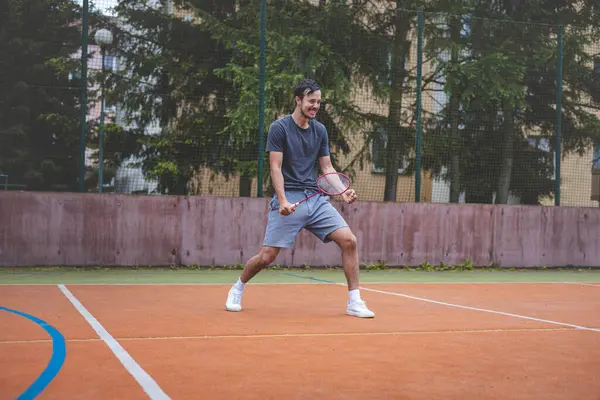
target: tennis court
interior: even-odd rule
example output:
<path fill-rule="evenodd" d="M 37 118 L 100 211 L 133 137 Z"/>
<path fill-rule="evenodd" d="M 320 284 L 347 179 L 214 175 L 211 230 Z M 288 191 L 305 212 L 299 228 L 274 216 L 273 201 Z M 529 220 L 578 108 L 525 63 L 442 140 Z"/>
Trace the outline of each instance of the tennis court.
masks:
<path fill-rule="evenodd" d="M 98 270 L 72 270 L 64 269 L 7 269 L 1 272 L 0 301 L 0 399 L 38 398 L 135 399 L 282 399 L 600 399 L 600 271 L 492 271 L 438 272 L 372 271 L 361 273 L 362 296 L 376 313 L 375 320 L 345 316 L 346 289 L 342 270 L 325 271 L 284 269 L 263 271 L 246 290 L 241 314 L 224 311 L 226 293 L 240 271 Z"/>

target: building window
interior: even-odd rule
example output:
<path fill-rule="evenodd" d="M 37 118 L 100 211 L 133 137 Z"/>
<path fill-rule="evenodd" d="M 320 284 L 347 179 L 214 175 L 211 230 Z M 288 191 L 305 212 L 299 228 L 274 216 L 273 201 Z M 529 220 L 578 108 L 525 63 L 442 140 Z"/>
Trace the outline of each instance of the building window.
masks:
<path fill-rule="evenodd" d="M 550 140 L 548 138 L 538 137 L 528 137 L 527 140 L 531 146 L 548 153 L 551 152 Z"/>
<path fill-rule="evenodd" d="M 108 70 L 115 71 L 116 71 L 116 57 L 107 55 L 104 59 L 104 68 Z"/>
<path fill-rule="evenodd" d="M 387 147 L 387 134 L 383 126 L 378 126 L 375 130 L 372 142 L 372 171 L 376 173 L 384 173 L 386 164 L 385 151 Z M 407 159 L 403 155 L 401 164 L 398 170 L 398 174 L 403 174 L 407 167 Z"/>
<path fill-rule="evenodd" d="M 600 104 L 600 57 L 594 58 L 592 77 L 592 85 L 591 90 L 592 104 L 596 105 Z"/>
<path fill-rule="evenodd" d="M 389 44 L 383 54 L 377 56 L 379 62 L 380 59 L 380 64 L 384 66 L 382 73 L 383 74 L 376 76 L 380 84 L 385 85 L 391 86 L 392 82 L 393 58 L 392 50 L 391 48 L 392 44 Z M 409 75 L 408 71 L 410 67 L 410 51 L 407 51 L 406 56 L 404 62 L 404 68 L 405 74 L 404 79 L 402 85 L 403 88 L 409 88 L 408 81 Z"/>
<path fill-rule="evenodd" d="M 552 171 L 549 171 L 547 178 L 552 180 L 555 179 L 556 161 L 552 147 L 551 139 L 542 137 L 537 137 L 528 137 L 527 140 L 531 147 L 544 153 L 537 153 L 537 155 L 543 162 L 552 163 Z"/>
<path fill-rule="evenodd" d="M 593 158 L 593 163 L 592 168 L 595 169 L 599 169 L 600 171 L 600 142 L 596 142 L 594 145 Z"/>

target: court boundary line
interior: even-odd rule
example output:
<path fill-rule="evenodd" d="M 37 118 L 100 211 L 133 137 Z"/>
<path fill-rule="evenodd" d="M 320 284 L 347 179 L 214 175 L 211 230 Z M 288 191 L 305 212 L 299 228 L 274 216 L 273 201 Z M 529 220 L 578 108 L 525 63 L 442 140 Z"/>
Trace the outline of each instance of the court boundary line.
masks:
<path fill-rule="evenodd" d="M 392 295 L 427 302 L 451 307 L 464 309 L 483 312 L 529 320 L 563 326 L 567 326 L 573 328 L 581 330 L 587 330 L 596 332 L 600 332 L 600 329 L 587 327 L 579 325 L 572 324 L 551 320 L 532 317 L 511 313 L 468 306 L 434 300 L 393 292 L 384 291 L 376 289 L 373 289 L 361 286 L 361 290 L 364 290 L 378 293 Z"/>
<path fill-rule="evenodd" d="M 167 395 L 151 376 L 144 370 L 141 367 L 133 358 L 115 339 L 69 290 L 62 284 L 57 284 L 58 288 L 67 298 L 84 318 L 97 334 L 105 343 L 129 373 L 138 383 L 147 395 L 152 399 L 170 399 Z"/>
<path fill-rule="evenodd" d="M 361 285 L 359 288 L 361 290 L 407 298 L 420 301 L 457 308 L 494 314 L 499 315 L 507 316 L 539 322 L 547 323 L 555 325 L 566 326 L 582 330 L 587 330 L 596 332 L 600 332 L 600 329 L 588 327 L 556 321 L 532 317 L 517 314 L 474 307 L 445 302 L 414 296 L 407 295 L 402 293 L 392 292 L 369 288 Z M 300 275 L 296 275 L 292 273 L 286 273 L 286 275 L 293 276 L 300 278 L 315 280 L 323 282 L 329 282 L 324 280 L 312 277 L 305 277 Z M 330 284 L 347 287 L 348 284 L 329 281 Z M 369 283 L 363 283 L 367 285 Z"/>
<path fill-rule="evenodd" d="M 187 336 L 157 337 L 139 337 L 123 338 L 119 340 L 128 341 L 155 340 L 174 340 L 201 339 L 205 340 L 222 339 L 231 339 L 290 338 L 315 337 L 340 337 L 363 336 L 397 336 L 451 334 L 474 333 L 503 333 L 549 331 L 555 332 L 558 331 L 578 331 L 577 329 L 571 328 L 515 328 L 513 329 L 480 329 L 458 330 L 422 331 L 404 331 L 382 332 L 357 332 L 305 333 L 258 334 L 238 335 L 209 335 Z"/>
<path fill-rule="evenodd" d="M 33 383 L 28 386 L 26 390 L 19 395 L 16 399 L 27 399 L 34 398 L 41 394 L 55 378 L 62 368 L 66 358 L 66 346 L 65 339 L 59 330 L 45 321 L 28 313 L 0 306 L 0 310 L 14 314 L 25 318 L 35 323 L 43 329 L 52 339 L 45 341 L 52 344 L 52 353 L 49 361 L 44 369 L 36 378 Z"/>
<path fill-rule="evenodd" d="M 296 338 L 309 337 L 340 337 L 363 336 L 401 336 L 424 335 L 469 334 L 498 333 L 523 333 L 546 332 L 581 332 L 581 330 L 567 327 L 560 328 L 517 328 L 475 329 L 433 330 L 411 331 L 369 332 L 325 332 L 303 333 L 276 333 L 254 334 L 205 335 L 185 336 L 159 336 L 137 337 L 124 337 L 114 338 L 118 341 L 142 341 L 146 340 L 150 341 L 161 340 L 203 340 L 226 339 Z M 0 345 L 47 343 L 51 341 L 47 339 L 34 339 L 32 340 L 16 340 L 0 341 Z M 84 343 L 88 342 L 93 343 L 102 342 L 101 338 L 81 338 L 79 339 L 67 339 L 66 342 L 80 343 Z"/>
<path fill-rule="evenodd" d="M 461 281 L 457 282 L 441 281 L 422 282 L 418 281 L 377 281 L 371 282 L 363 281 L 362 284 L 369 285 L 393 285 L 397 284 L 408 285 L 423 285 L 427 284 L 434 285 L 492 285 L 515 284 L 530 284 L 534 285 L 545 284 L 570 284 L 596 287 L 600 287 L 600 282 L 554 281 L 519 281 L 515 282 L 503 281 L 497 281 L 469 282 Z M 220 287 L 225 286 L 229 287 L 234 283 L 203 283 L 199 282 L 183 283 L 165 283 L 163 282 L 153 283 L 74 283 L 64 282 L 58 283 L 0 283 L 0 287 L 5 286 L 54 286 L 58 285 L 81 286 L 215 286 Z M 345 285 L 343 282 L 324 281 L 315 283 L 285 282 L 252 282 L 251 286 L 303 285 L 318 284 L 332 284 Z M 313 277 L 296 276 L 299 278 L 311 279 Z"/>
<path fill-rule="evenodd" d="M 580 285 L 594 287 L 600 287 L 600 282 L 564 282 L 565 284 Z"/>

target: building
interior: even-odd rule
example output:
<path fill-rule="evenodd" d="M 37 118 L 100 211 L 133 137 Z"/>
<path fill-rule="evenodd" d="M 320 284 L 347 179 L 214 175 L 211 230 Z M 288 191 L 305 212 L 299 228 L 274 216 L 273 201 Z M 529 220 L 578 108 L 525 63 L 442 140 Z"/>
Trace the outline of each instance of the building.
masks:
<path fill-rule="evenodd" d="M 565 206 L 583 206 L 598 207 L 600 198 L 600 144 L 597 143 L 582 154 L 568 154 L 563 157 L 561 172 L 561 204 Z M 377 162 L 377 153 L 385 143 L 385 137 L 379 137 L 371 144 L 363 165 L 355 168 L 355 172 L 353 185 L 362 200 L 381 201 L 383 197 L 385 181 L 381 163 Z M 207 169 L 200 169 L 190 184 L 190 194 L 201 195 L 239 196 L 240 177 L 235 175 L 228 179 Z M 421 202 L 449 202 L 449 183 L 439 179 L 434 179 L 427 173 L 422 173 Z M 398 172 L 397 202 L 414 201 L 415 191 L 415 176 L 405 174 L 405 163 Z M 141 182 L 142 175 L 139 170 L 121 168 L 121 174 L 115 180 L 115 191 L 129 193 L 140 189 L 127 182 Z M 367 91 L 362 90 L 353 94 L 363 111 L 375 112 L 387 115 L 387 104 L 376 102 Z M 442 93 L 423 92 L 423 111 L 431 113 L 439 112 L 447 100 Z M 337 160 L 344 167 L 349 165 L 365 144 L 363 138 L 365 132 L 355 132 L 351 139 L 352 152 Z M 550 151 L 549 143 L 543 139 L 539 140 L 534 133 L 524 133 L 532 145 Z M 403 108 L 410 117 L 414 111 L 414 91 L 403 97 Z M 411 69 L 416 67 L 416 37 L 413 31 L 411 55 L 406 67 Z M 257 194 L 257 181 L 253 178 L 251 186 L 252 196 Z M 434 66 L 427 62 L 423 67 L 424 77 Z M 519 204 L 520 200 L 512 194 L 509 198 L 509 204 Z M 179 13 L 182 19 L 189 21 L 193 19 L 190 14 Z M 545 205 L 553 205 L 555 200 L 548 198 L 540 202 Z M 600 74 L 600 60 L 595 67 Z M 314 5 L 319 5 L 319 0 L 313 0 Z M 463 192 L 460 202 L 465 202 Z M 265 121 L 267 127 L 272 121 Z M 264 165 L 268 170 L 268 161 Z M 132 179 L 131 173 L 136 174 Z"/>

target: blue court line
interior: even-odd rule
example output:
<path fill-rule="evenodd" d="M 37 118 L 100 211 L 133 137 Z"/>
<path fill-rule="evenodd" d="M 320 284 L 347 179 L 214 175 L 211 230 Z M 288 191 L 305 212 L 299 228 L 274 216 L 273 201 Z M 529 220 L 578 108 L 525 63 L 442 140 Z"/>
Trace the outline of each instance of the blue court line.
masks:
<path fill-rule="evenodd" d="M 41 393 L 55 377 L 62 367 L 66 356 L 66 349 L 65 340 L 62 334 L 56 329 L 41 319 L 25 313 L 0 306 L 0 309 L 26 318 L 34 322 L 40 326 L 51 336 L 53 349 L 52 355 L 45 369 L 29 387 L 29 388 L 20 395 L 17 400 L 33 399 Z"/>
<path fill-rule="evenodd" d="M 310 276 L 306 276 L 298 275 L 293 273 L 289 273 L 285 272 L 286 273 L 281 273 L 285 275 L 286 275 L 303 279 L 307 279 L 325 283 L 334 284 L 336 284 L 336 282 L 321 279 L 312 277 Z"/>

